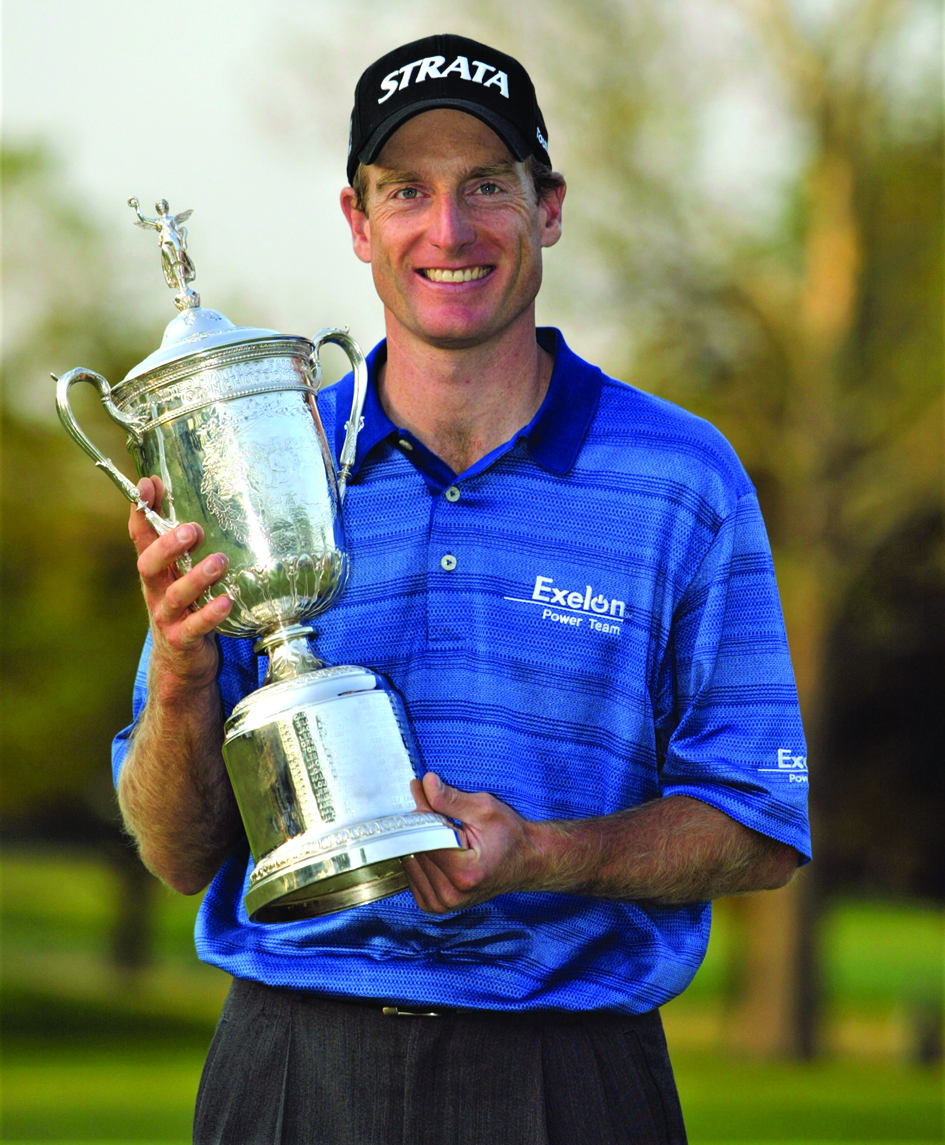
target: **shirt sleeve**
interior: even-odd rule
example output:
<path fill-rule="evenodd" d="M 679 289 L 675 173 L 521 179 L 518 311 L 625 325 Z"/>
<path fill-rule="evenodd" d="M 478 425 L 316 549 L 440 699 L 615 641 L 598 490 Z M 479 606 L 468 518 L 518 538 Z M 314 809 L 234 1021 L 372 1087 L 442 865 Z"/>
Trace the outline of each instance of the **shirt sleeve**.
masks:
<path fill-rule="evenodd" d="M 672 635 L 664 657 L 661 694 L 667 697 L 664 716 L 658 720 L 662 795 L 685 794 L 712 805 L 741 823 L 796 848 L 807 863 L 811 854 L 807 807 L 808 780 L 807 753 L 793 673 L 768 540 L 755 494 L 745 493 L 719 529 L 712 544 L 674 612 Z"/>
<path fill-rule="evenodd" d="M 147 675 L 152 643 L 150 630 L 146 637 L 135 675 L 132 700 L 132 723 L 121 730 L 115 737 L 112 744 L 112 760 L 113 782 L 117 785 L 119 776 L 130 748 L 132 735 L 147 701 Z"/>

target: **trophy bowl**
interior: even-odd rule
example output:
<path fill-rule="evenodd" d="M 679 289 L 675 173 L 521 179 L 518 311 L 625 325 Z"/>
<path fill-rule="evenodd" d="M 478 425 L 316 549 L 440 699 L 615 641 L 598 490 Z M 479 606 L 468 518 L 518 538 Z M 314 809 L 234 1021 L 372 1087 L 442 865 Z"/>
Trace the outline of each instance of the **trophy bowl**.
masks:
<path fill-rule="evenodd" d="M 348 570 L 341 507 L 355 451 L 368 377 L 364 357 L 345 329 L 325 328 L 312 340 L 233 325 L 218 312 L 200 307 L 200 298 L 188 285 L 194 276 L 182 223 L 190 211 L 172 217 L 161 199 L 156 219 L 146 219 L 131 199 L 140 224 L 159 231 L 165 275 L 180 312 L 168 325 L 161 346 L 114 387 L 94 371 L 75 369 L 57 379 L 57 409 L 66 430 L 160 533 L 188 520 L 203 527 L 205 551 L 225 553 L 229 569 L 200 602 L 226 592 L 235 603 L 217 630 L 230 637 L 254 638 L 256 651 L 269 657 L 264 685 L 237 704 L 226 723 L 223 753 L 255 864 L 243 905 L 252 922 L 284 922 L 333 912 L 381 898 L 407 888 L 401 859 L 421 851 L 462 846 L 455 826 L 440 814 L 416 811 L 409 782 L 423 773 L 419 753 L 402 700 L 384 676 L 361 667 L 324 665 L 310 650 L 307 622 L 328 608 L 343 590 Z M 139 476 L 159 474 L 166 490 L 160 514 L 144 504 L 135 487 L 86 437 L 71 411 L 68 390 L 80 381 L 94 385 L 109 416 L 125 429 Z M 337 343 L 348 357 L 355 375 L 354 394 L 337 476 L 317 407 L 321 346 Z"/>

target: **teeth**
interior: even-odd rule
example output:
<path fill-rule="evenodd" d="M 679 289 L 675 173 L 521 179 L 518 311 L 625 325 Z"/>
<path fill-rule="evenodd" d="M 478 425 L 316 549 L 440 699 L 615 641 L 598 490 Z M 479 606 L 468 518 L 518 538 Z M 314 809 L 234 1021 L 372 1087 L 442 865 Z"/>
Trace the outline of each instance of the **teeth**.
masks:
<path fill-rule="evenodd" d="M 482 278 L 492 269 L 486 265 L 453 270 L 448 269 L 428 268 L 423 272 L 431 281 L 451 283 L 466 282 Z"/>

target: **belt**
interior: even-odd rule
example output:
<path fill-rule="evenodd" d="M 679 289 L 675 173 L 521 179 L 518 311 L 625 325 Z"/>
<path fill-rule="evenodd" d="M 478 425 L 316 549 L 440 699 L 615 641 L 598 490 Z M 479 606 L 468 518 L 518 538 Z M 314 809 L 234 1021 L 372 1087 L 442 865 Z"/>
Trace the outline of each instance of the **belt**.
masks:
<path fill-rule="evenodd" d="M 405 1017 L 434 1018 L 474 1012 L 470 1009 L 456 1008 L 433 1007 L 414 1008 L 397 1005 L 386 1004 L 380 1006 L 382 1014 L 387 1017 Z"/>
<path fill-rule="evenodd" d="M 354 1006 L 380 1012 L 386 1017 L 414 1017 L 429 1018 L 454 1016 L 464 1014 L 487 1014 L 499 1012 L 463 1007 L 453 1007 L 436 1004 L 411 1003 L 401 1004 L 385 999 L 343 996 L 331 996 L 315 994 L 290 989 L 289 992 L 302 1001 L 313 1004 L 336 1004 L 346 1006 Z"/>
<path fill-rule="evenodd" d="M 470 1016 L 486 1019 L 532 1023 L 584 1024 L 588 1021 L 603 1020 L 637 1021 L 641 1016 L 620 1015 L 602 1012 L 559 1011 L 547 1010 L 525 1012 L 510 1010 L 498 1010 L 474 1007 L 454 1007 L 431 1003 L 398 1003 L 382 998 L 322 995 L 283 987 L 266 987 L 266 989 L 283 990 L 306 1004 L 353 1006 L 380 1012 L 384 1017 L 431 1018 Z"/>

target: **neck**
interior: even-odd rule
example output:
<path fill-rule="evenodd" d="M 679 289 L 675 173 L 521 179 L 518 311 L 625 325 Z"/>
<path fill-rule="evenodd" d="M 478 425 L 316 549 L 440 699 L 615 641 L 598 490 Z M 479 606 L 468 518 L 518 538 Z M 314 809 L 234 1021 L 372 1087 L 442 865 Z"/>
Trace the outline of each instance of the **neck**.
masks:
<path fill-rule="evenodd" d="M 433 347 L 407 335 L 396 323 L 388 323 L 387 360 L 378 375 L 378 393 L 385 412 L 395 424 L 407 429 L 459 474 L 505 441 L 531 420 L 545 398 L 554 361 L 536 342 L 533 312 L 525 320 L 485 344 L 459 349 Z"/>

